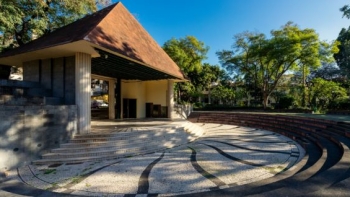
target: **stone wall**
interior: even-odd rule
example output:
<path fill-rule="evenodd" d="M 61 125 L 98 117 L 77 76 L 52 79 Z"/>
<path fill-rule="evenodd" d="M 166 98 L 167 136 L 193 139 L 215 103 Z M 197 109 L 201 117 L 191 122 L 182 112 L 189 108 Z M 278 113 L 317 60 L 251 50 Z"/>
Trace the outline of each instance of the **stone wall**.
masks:
<path fill-rule="evenodd" d="M 74 105 L 67 105 L 63 106 L 0 106 L 0 171 L 10 169 L 28 164 L 33 160 L 40 158 L 39 156 L 53 148 L 58 148 L 61 143 L 67 143 L 77 132 L 77 107 Z"/>
<path fill-rule="evenodd" d="M 51 90 L 52 94 L 52 97 L 62 98 L 64 104 L 69 105 L 75 105 L 75 56 L 40 60 L 35 60 L 23 63 L 23 80 L 26 81 L 40 82 L 42 86 L 46 89 Z"/>

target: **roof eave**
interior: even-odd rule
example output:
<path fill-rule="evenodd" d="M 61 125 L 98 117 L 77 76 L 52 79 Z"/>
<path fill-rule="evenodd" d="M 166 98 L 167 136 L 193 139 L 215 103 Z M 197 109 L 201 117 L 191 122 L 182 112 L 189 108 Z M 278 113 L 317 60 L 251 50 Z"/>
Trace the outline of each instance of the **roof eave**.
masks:
<path fill-rule="evenodd" d="M 22 53 L 16 54 L 16 55 L 0 57 L 0 64 L 3 64 L 13 66 L 22 66 L 23 61 L 24 62 L 41 59 L 46 59 L 64 57 L 74 56 L 77 52 L 85 53 L 89 54 L 93 57 L 97 57 L 99 55 L 97 51 L 92 47 L 91 46 L 89 42 L 82 40 L 74 42 L 62 44 L 54 46 L 48 47 L 33 51 Z"/>
<path fill-rule="evenodd" d="M 142 62 L 136 60 L 126 56 L 118 53 L 114 51 L 104 47 L 102 47 L 96 44 L 92 43 L 90 43 L 92 47 L 93 46 L 94 47 L 102 50 L 113 54 L 126 59 L 130 61 L 134 62 L 153 69 L 164 73 L 174 77 L 174 80 L 181 82 L 190 81 L 183 76 L 177 76 L 172 73 L 162 70 L 159 69 L 151 65 L 146 64 Z"/>

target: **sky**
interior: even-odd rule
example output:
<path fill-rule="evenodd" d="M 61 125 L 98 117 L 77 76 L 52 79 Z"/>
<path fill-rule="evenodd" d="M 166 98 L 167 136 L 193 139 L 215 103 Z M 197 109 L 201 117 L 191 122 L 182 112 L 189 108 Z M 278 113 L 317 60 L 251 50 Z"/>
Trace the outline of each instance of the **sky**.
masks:
<path fill-rule="evenodd" d="M 230 50 L 234 41 L 232 36 L 247 31 L 259 32 L 269 35 L 271 30 L 280 28 L 289 21 L 293 22 L 301 28 L 311 28 L 316 30 L 321 40 L 332 41 L 336 39 L 341 29 L 350 27 L 350 19 L 343 17 L 339 9 L 345 5 L 350 4 L 350 0 L 210 0 L 125 0 L 121 0 L 122 4 L 126 7 L 157 42 L 161 46 L 167 41 L 173 38 L 179 39 L 190 35 L 195 37 L 209 47 L 208 58 L 204 61 L 213 65 L 220 65 L 216 52 L 223 50 Z"/>

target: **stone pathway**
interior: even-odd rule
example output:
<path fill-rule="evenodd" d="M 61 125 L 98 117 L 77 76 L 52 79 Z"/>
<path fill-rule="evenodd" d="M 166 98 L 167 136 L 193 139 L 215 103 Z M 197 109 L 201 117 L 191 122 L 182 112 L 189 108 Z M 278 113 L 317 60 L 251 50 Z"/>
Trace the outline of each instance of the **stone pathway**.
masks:
<path fill-rule="evenodd" d="M 284 136 L 269 131 L 231 125 L 209 124 L 197 124 L 205 128 L 206 132 L 202 137 L 191 143 L 183 145 L 157 153 L 131 157 L 122 159 L 80 163 L 45 166 L 30 165 L 19 168 L 17 172 L 13 171 L 10 175 L 14 181 L 21 181 L 30 186 L 40 189 L 64 194 L 88 196 L 150 196 L 154 195 L 163 196 L 168 196 L 216 190 L 227 188 L 254 182 L 271 177 L 281 172 L 289 169 L 299 161 L 305 154 L 304 149 L 295 142 Z"/>

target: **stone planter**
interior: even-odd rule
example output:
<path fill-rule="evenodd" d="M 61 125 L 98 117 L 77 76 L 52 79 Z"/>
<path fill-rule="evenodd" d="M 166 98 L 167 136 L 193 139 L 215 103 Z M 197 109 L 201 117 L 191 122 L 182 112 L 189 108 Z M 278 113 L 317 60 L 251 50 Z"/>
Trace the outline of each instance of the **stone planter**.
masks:
<path fill-rule="evenodd" d="M 11 66 L 4 65 L 0 65 L 0 79 L 4 79 L 8 80 L 11 73 Z"/>

